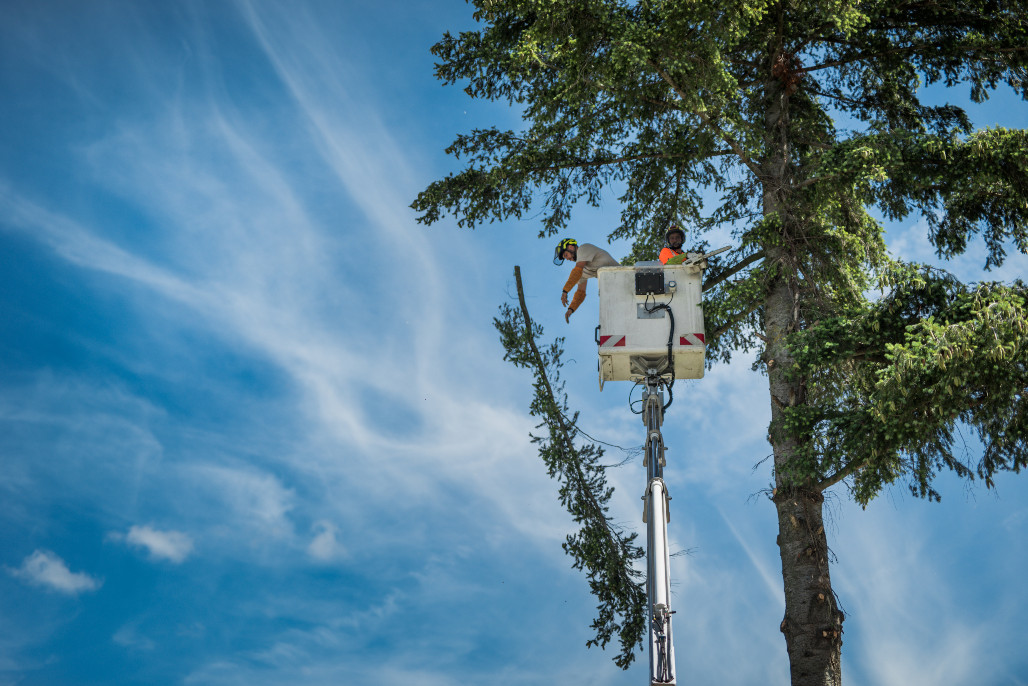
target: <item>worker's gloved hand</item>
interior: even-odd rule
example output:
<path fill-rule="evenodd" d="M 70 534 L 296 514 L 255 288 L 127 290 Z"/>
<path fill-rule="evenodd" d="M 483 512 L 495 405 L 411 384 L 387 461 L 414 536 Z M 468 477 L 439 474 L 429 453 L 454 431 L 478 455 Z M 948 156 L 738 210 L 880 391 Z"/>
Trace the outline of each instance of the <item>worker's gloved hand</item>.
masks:
<path fill-rule="evenodd" d="M 565 317 L 566 322 L 569 323 L 571 315 L 575 311 L 569 308 L 566 312 Z M 566 301 L 566 297 L 565 295 L 565 299 Z"/>
<path fill-rule="evenodd" d="M 568 304 L 568 292 L 566 291 L 562 291 L 561 302 L 563 306 L 567 306 Z"/>

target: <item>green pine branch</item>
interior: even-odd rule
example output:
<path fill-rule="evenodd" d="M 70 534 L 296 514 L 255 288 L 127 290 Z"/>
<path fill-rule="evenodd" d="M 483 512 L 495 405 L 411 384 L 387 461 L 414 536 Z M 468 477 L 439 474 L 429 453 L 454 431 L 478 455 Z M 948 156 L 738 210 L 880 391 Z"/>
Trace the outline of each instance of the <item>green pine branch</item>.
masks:
<path fill-rule="evenodd" d="M 886 485 L 906 476 L 914 495 L 936 500 L 940 497 L 930 483 L 941 468 L 992 486 L 998 471 L 1018 472 L 1028 465 L 1028 288 L 1020 281 L 1008 285 L 996 283 L 963 284 L 941 271 L 914 265 L 898 265 L 886 276 L 893 286 L 883 299 L 842 316 L 826 319 L 795 335 L 791 344 L 797 371 L 808 378 L 809 405 L 790 411 L 791 429 L 811 439 L 802 468 L 797 460 L 797 475 L 813 477 L 822 489 L 850 477 L 854 498 L 864 505 Z M 985 448 L 976 464 L 968 464 L 956 434 L 961 426 L 973 429 Z"/>
<path fill-rule="evenodd" d="M 531 414 L 542 421 L 537 427 L 545 429 L 545 435 L 532 436 L 550 476 L 558 480 L 560 499 L 580 529 L 568 535 L 562 547 L 573 560 L 573 568 L 585 571 L 592 592 L 598 600 L 597 617 L 591 625 L 597 634 L 586 645 L 604 648 L 616 634 L 621 648 L 613 662 L 625 670 L 635 660 L 636 648 L 642 645 L 646 622 L 646 595 L 641 582 L 641 573 L 632 565 L 645 554 L 635 543 L 636 533 L 627 534 L 611 521 L 608 511 L 613 488 L 607 485 L 604 466 L 600 462 L 604 450 L 593 443 L 576 443 L 578 413 L 570 413 L 560 377 L 563 338 L 559 338 L 541 350 L 536 342 L 543 334 L 542 328 L 531 320 L 525 301 L 520 269 L 517 265 L 514 271 L 520 307 L 516 309 L 504 303 L 494 321 L 505 350 L 504 359 L 519 367 L 532 370 L 534 394 L 530 407 Z"/>

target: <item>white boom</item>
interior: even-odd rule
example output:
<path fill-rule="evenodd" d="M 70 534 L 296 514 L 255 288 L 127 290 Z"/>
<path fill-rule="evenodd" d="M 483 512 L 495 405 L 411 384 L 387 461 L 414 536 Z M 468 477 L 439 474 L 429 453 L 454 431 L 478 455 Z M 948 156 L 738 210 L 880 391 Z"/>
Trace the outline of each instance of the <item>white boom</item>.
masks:
<path fill-rule="evenodd" d="M 643 421 L 647 428 L 647 437 L 644 463 L 647 468 L 648 483 L 646 491 L 643 518 L 647 526 L 647 587 L 649 618 L 650 672 L 651 685 L 676 684 L 675 658 L 672 634 L 672 613 L 670 598 L 670 570 L 667 529 L 669 518 L 669 497 L 663 477 L 663 468 L 666 464 L 663 441 L 660 429 L 663 418 L 663 395 L 660 389 L 660 378 L 654 375 L 647 377 L 643 400 Z"/>
<path fill-rule="evenodd" d="M 702 308 L 702 282 L 707 258 L 730 249 L 726 247 L 705 254 L 691 253 L 681 265 L 640 262 L 632 266 L 606 267 L 598 269 L 600 313 L 596 334 L 600 390 L 606 381 L 627 380 L 645 384 L 642 419 L 647 428 L 645 463 L 648 477 L 643 517 L 647 527 L 647 598 L 648 602 L 651 686 L 676 684 L 675 654 L 672 637 L 672 611 L 670 600 L 670 570 L 668 546 L 669 497 L 663 477 L 665 458 L 661 428 L 664 410 L 662 387 L 666 382 L 670 406 L 671 388 L 676 378 L 698 379 L 703 377 L 706 340 Z"/>

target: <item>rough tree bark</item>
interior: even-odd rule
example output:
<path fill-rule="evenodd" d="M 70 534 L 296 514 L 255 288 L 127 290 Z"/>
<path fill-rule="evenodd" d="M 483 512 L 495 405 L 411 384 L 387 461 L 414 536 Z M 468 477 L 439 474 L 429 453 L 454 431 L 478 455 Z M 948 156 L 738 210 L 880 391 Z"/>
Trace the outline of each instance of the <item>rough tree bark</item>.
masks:
<path fill-rule="evenodd" d="M 795 372 L 795 363 L 786 344 L 787 337 L 802 328 L 803 293 L 795 250 L 805 232 L 801 220 L 790 213 L 793 182 L 792 145 L 789 112 L 790 84 L 787 78 L 773 78 L 765 85 L 768 98 L 765 115 L 767 156 L 762 169 L 764 218 L 773 219 L 768 225 L 779 227 L 772 237 L 765 239 L 771 277 L 764 306 L 765 348 L 763 359 L 768 373 L 772 417 L 768 437 L 773 449 L 775 482 L 774 501 L 779 522 L 779 544 L 785 595 L 785 615 L 779 627 L 786 638 L 793 686 L 841 686 L 842 613 L 838 609 L 829 574 L 829 553 L 823 521 L 823 496 L 810 479 L 800 476 L 795 468 L 798 449 L 805 438 L 787 429 L 784 410 L 806 404 L 804 379 Z M 766 73 L 774 75 L 786 70 L 791 56 L 782 50 L 780 36 L 769 52 L 772 63 Z"/>

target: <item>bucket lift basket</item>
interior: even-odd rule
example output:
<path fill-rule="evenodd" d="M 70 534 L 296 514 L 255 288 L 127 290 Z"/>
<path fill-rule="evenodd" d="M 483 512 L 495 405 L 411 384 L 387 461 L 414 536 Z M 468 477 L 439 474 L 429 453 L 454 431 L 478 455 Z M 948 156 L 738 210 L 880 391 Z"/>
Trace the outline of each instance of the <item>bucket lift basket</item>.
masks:
<path fill-rule="evenodd" d="M 704 260 L 695 259 L 679 265 L 663 265 L 658 262 L 641 262 L 633 266 L 607 267 L 598 270 L 600 312 L 596 338 L 598 346 L 600 387 L 607 381 L 641 381 L 653 370 L 662 375 L 670 375 L 671 369 L 668 363 L 668 344 L 670 335 L 675 379 L 701 379 L 704 372 L 705 335 L 701 299 Z M 663 308 L 658 305 L 665 305 L 670 308 L 672 316 Z"/>

